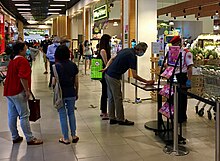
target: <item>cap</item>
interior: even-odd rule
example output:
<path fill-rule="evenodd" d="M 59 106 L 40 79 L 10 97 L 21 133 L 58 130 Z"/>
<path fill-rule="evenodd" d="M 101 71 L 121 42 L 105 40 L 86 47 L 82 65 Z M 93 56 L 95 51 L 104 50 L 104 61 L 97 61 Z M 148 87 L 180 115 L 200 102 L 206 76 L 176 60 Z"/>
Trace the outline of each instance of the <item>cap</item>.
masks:
<path fill-rule="evenodd" d="M 180 36 L 174 36 L 170 41 L 170 43 L 173 43 L 171 44 L 179 42 L 181 40 Z"/>

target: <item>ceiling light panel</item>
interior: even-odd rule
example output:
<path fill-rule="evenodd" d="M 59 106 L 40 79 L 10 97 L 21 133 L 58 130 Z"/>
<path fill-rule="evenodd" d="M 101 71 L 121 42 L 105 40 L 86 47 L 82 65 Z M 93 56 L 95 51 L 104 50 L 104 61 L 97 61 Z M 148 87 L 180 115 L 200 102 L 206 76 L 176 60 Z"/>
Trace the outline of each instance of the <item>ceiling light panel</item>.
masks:
<path fill-rule="evenodd" d="M 15 4 L 15 6 L 19 7 L 23 7 L 30 6 L 30 4 Z"/>
<path fill-rule="evenodd" d="M 30 0 L 11 0 L 14 2 L 22 2 L 26 1 L 26 2 Z"/>
<path fill-rule="evenodd" d="M 64 2 L 69 1 L 71 0 L 69 0 L 53 0 L 56 1 L 66 1 Z"/>
<path fill-rule="evenodd" d="M 59 12 L 48 12 L 48 15 L 59 14 Z"/>
<path fill-rule="evenodd" d="M 61 9 L 47 9 L 50 11 L 61 11 Z"/>
<path fill-rule="evenodd" d="M 32 9 L 28 8 L 18 8 L 16 9 L 20 11 L 21 10 L 26 11 L 30 11 Z"/>
<path fill-rule="evenodd" d="M 49 6 L 54 7 L 64 7 L 66 5 L 59 4 L 61 5 L 57 5 L 53 4 L 55 5 L 52 4 Z"/>

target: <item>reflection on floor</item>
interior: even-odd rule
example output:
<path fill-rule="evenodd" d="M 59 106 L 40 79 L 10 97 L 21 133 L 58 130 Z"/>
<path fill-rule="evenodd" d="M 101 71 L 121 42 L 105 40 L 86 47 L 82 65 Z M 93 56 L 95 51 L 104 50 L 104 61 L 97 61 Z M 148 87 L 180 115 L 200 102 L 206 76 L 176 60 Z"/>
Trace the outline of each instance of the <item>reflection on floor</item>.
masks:
<path fill-rule="evenodd" d="M 135 126 L 129 127 L 114 125 L 109 125 L 108 121 L 101 120 L 99 116 L 99 108 L 91 108 L 90 105 L 99 106 L 100 92 L 100 81 L 90 81 L 89 75 L 83 75 L 83 67 L 80 74 L 80 88 L 79 99 L 76 106 L 77 106 L 76 116 L 77 120 L 77 133 L 80 138 L 79 142 L 76 144 L 64 145 L 59 143 L 58 140 L 61 134 L 57 111 L 52 108 L 52 92 L 48 87 L 49 74 L 44 76 L 43 61 L 39 56 L 33 66 L 32 81 L 33 79 L 33 91 L 37 98 L 41 98 L 41 109 L 42 119 L 30 125 L 35 136 L 43 139 L 45 144 L 37 146 L 27 146 L 25 140 L 20 144 L 13 145 L 7 123 L 7 107 L 5 98 L 1 96 L 0 101 L 0 161 L 72 161 L 76 160 L 83 161 L 154 161 L 181 161 L 185 160 L 200 161 L 209 161 L 214 160 L 214 136 L 215 132 L 214 127 L 215 120 L 208 120 L 206 114 L 203 118 L 195 114 L 194 108 L 196 101 L 190 99 L 188 109 L 188 122 L 184 125 L 183 132 L 187 139 L 186 147 L 191 151 L 187 156 L 179 157 L 168 155 L 163 152 L 164 144 L 153 132 L 144 128 L 144 122 L 156 119 L 156 104 L 149 101 L 145 101 L 140 104 L 124 103 L 126 118 L 135 121 Z M 126 84 L 126 98 L 133 100 L 134 91 L 131 85 Z M 19 126 L 20 135 L 24 135 L 23 134 Z M 147 94 L 140 92 L 140 96 Z M 3 87 L 0 86 L 1 94 Z"/>

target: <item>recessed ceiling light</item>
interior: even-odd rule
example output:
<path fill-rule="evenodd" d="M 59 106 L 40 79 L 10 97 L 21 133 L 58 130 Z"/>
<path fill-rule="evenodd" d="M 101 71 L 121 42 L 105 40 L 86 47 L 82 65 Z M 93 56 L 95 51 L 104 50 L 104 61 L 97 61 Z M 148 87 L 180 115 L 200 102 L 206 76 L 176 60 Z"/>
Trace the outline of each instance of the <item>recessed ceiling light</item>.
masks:
<path fill-rule="evenodd" d="M 56 1 L 71 1 L 69 0 L 53 0 Z"/>
<path fill-rule="evenodd" d="M 49 6 L 54 7 L 61 7 L 66 6 L 61 4 L 59 5 L 52 5 L 52 4 Z"/>
<path fill-rule="evenodd" d="M 28 8 L 17 8 L 17 10 L 23 10 L 26 11 L 24 10 L 28 11 L 32 9 Z"/>
<path fill-rule="evenodd" d="M 23 7 L 26 6 L 30 6 L 30 4 L 15 4 L 15 6 L 19 6 Z"/>
<path fill-rule="evenodd" d="M 47 9 L 50 11 L 61 11 L 61 9 Z"/>
<path fill-rule="evenodd" d="M 48 12 L 48 15 L 59 14 L 59 12 Z"/>

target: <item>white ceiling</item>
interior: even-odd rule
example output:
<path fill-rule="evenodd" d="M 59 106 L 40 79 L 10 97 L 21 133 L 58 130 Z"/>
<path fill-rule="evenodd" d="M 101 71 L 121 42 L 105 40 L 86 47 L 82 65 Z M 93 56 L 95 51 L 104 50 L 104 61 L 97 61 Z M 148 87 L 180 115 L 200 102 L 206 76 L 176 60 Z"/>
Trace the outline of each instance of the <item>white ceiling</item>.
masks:
<path fill-rule="evenodd" d="M 158 3 L 157 6 L 158 9 L 169 6 L 179 3 L 184 2 L 189 0 L 157 0 Z"/>

